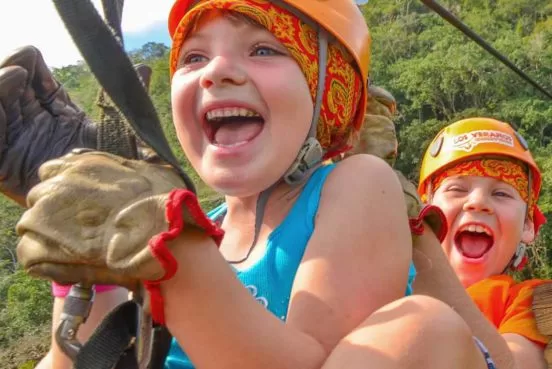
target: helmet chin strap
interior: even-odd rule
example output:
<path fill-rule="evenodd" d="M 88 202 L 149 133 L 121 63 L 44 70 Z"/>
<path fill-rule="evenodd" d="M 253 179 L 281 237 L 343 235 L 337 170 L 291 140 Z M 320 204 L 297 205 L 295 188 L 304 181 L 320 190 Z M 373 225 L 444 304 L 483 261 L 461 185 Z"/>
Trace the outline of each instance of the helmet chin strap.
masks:
<path fill-rule="evenodd" d="M 317 130 L 325 87 L 326 72 L 328 52 L 329 34 L 318 25 L 318 43 L 319 49 L 318 53 L 319 65 L 317 90 L 314 103 L 313 116 L 308 134 L 296 158 L 289 168 L 280 180 L 259 194 L 256 205 L 254 237 L 251 245 L 247 253 L 243 258 L 236 260 L 227 260 L 231 264 L 239 264 L 247 260 L 251 254 L 257 243 L 264 216 L 264 214 L 270 195 L 277 186 L 283 181 L 292 186 L 298 185 L 307 179 L 312 170 L 322 163 L 324 151 L 316 137 Z"/>
<path fill-rule="evenodd" d="M 527 247 L 525 243 L 520 242 L 517 247 L 516 251 L 508 264 L 504 269 L 503 274 L 509 271 L 521 271 L 527 262 L 527 258 L 526 251 Z"/>
<path fill-rule="evenodd" d="M 528 260 L 528 256 L 526 254 L 527 246 L 524 242 L 520 242 L 517 247 L 516 251 L 508 264 L 505 268 L 503 272 L 504 274 L 508 271 L 521 271 L 525 266 Z M 532 202 L 533 191 L 532 190 L 532 182 L 533 180 L 531 171 L 528 167 L 528 195 L 526 213 L 525 219 L 528 219 L 530 211 L 530 205 Z M 516 136 L 522 145 L 522 146 L 527 147 L 525 142 L 521 136 L 516 131 Z"/>

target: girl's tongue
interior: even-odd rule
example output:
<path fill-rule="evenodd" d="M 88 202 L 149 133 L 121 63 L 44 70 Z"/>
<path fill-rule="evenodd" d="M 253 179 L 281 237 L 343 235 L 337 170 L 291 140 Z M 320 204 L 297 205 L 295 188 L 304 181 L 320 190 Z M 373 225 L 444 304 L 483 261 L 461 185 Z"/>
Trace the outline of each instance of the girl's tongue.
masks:
<path fill-rule="evenodd" d="M 472 232 L 467 231 L 463 231 L 458 234 L 455 241 L 458 249 L 465 256 L 469 258 L 478 258 L 482 257 L 485 253 L 489 251 L 492 246 L 493 242 L 492 237 L 484 233 Z"/>
<path fill-rule="evenodd" d="M 261 121 L 251 119 L 246 121 L 233 122 L 223 123 L 215 132 L 213 143 L 222 146 L 230 146 L 240 144 L 251 140 L 257 136 L 261 132 L 263 125 Z"/>

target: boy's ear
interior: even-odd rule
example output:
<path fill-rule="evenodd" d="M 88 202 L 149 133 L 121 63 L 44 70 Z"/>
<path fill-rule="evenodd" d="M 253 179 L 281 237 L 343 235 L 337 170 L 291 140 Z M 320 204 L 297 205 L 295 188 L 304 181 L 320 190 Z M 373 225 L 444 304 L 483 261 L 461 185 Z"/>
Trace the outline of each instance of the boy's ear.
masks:
<path fill-rule="evenodd" d="M 531 219 L 527 218 L 526 218 L 523 229 L 521 237 L 521 242 L 526 243 L 524 244 L 529 244 L 533 242 L 536 236 L 534 227 L 534 223 Z"/>

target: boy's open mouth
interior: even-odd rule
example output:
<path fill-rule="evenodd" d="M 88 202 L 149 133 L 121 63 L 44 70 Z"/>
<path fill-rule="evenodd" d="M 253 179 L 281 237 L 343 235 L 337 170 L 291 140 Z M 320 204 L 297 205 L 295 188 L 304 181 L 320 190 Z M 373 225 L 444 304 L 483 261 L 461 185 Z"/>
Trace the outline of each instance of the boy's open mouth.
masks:
<path fill-rule="evenodd" d="M 262 131 L 265 120 L 258 112 L 247 108 L 237 107 L 231 107 L 229 108 L 219 108 L 210 110 L 205 113 L 204 120 L 204 130 L 210 142 L 215 145 L 225 147 L 230 147 L 242 144 L 252 140 Z"/>
<path fill-rule="evenodd" d="M 492 247 L 494 243 L 494 237 L 491 230 L 486 226 L 478 224 L 468 224 L 459 228 L 455 235 L 454 240 L 456 247 L 461 254 L 466 257 L 476 259 L 480 258 L 488 252 Z"/>

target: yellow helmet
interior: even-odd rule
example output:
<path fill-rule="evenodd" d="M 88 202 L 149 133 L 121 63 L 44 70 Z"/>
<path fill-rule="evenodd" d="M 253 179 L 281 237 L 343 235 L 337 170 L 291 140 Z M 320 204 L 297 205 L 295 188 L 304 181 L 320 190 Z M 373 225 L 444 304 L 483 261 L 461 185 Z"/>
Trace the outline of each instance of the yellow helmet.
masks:
<path fill-rule="evenodd" d="M 527 144 L 523 137 L 508 124 L 494 119 L 477 117 L 458 121 L 442 129 L 432 141 L 425 153 L 420 170 L 420 175 L 418 191 L 422 196 L 428 193 L 428 186 L 432 178 L 444 169 L 456 163 L 481 156 L 507 156 L 518 160 L 526 164 L 529 168 L 531 181 L 531 197 L 537 202 L 542 182 L 542 175 L 528 148 Z"/>

